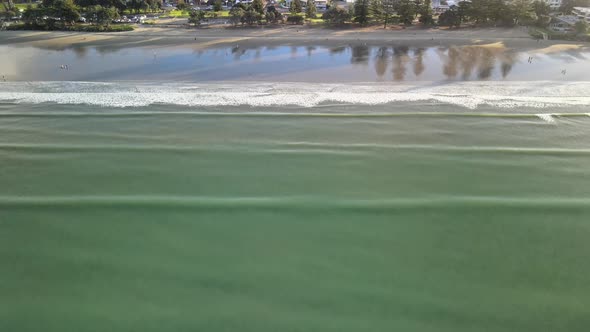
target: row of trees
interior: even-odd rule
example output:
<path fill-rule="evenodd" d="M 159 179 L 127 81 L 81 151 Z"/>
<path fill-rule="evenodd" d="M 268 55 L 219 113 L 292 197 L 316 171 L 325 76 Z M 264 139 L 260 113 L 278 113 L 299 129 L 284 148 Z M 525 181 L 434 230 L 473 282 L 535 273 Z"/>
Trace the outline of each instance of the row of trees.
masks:
<path fill-rule="evenodd" d="M 300 0 L 292 0 L 290 4 L 290 6 L 289 10 L 291 14 L 299 14 L 303 12 L 305 12 L 305 14 L 307 18 L 316 18 L 317 16 L 317 9 L 313 0 L 306 0 L 305 5 L 305 11 L 303 9 L 303 2 Z"/>
<path fill-rule="evenodd" d="M 82 12 L 86 20 L 91 22 L 97 26 L 104 26 L 108 27 L 112 21 L 120 17 L 123 11 L 136 12 L 156 11 L 162 8 L 162 0 L 43 0 L 37 7 L 29 6 L 24 12 L 22 18 L 27 25 L 39 28 L 54 29 L 68 26 L 81 19 Z"/>
<path fill-rule="evenodd" d="M 457 27 L 466 22 L 473 22 L 480 25 L 510 26 L 519 24 L 545 26 L 550 22 L 550 6 L 543 0 L 472 0 L 470 1 L 459 1 L 458 5 L 454 6 L 439 16 L 438 23 L 445 26 Z M 357 0 L 349 13 L 349 18 L 360 24 L 367 24 L 372 19 L 383 23 L 385 28 L 395 17 L 401 23 L 410 25 L 417 19 L 425 25 L 435 24 L 431 6 L 431 0 Z M 571 11 L 574 6 L 590 6 L 590 0 L 564 0 L 562 10 L 565 14 Z"/>
<path fill-rule="evenodd" d="M 81 12 L 83 12 L 87 19 L 97 26 L 109 26 L 112 21 L 120 17 L 121 3 L 119 0 L 44 0 L 38 7 L 28 6 L 23 13 L 22 20 L 29 26 L 40 28 L 51 29 L 62 28 L 73 24 L 81 19 Z"/>
<path fill-rule="evenodd" d="M 231 23 L 235 25 L 242 24 L 246 24 L 251 25 L 257 23 L 262 23 L 264 20 L 268 23 L 277 23 L 285 21 L 282 13 L 277 10 L 274 6 L 265 7 L 264 3 L 260 0 L 255 0 L 250 4 L 240 4 L 232 8 L 229 13 Z M 304 18 L 301 14 L 303 13 L 303 3 L 299 0 L 292 0 L 290 7 L 290 14 L 287 18 L 287 22 L 295 24 L 303 23 Z M 310 18 L 317 18 L 317 9 L 313 0 L 307 0 L 305 8 L 305 17 Z M 194 10 L 190 12 L 189 23 L 198 24 L 205 18 L 207 14 L 199 10 Z"/>
<path fill-rule="evenodd" d="M 409 25 L 417 18 L 424 24 L 429 25 L 434 23 L 431 0 L 356 0 L 353 7 L 353 10 L 349 13 L 353 20 L 363 25 L 369 23 L 371 18 L 375 20 L 383 23 L 385 28 L 395 16 L 402 23 Z"/>
<path fill-rule="evenodd" d="M 439 16 L 438 23 L 445 26 L 457 27 L 466 22 L 473 22 L 481 25 L 510 26 L 518 24 L 546 26 L 549 22 L 550 6 L 543 0 L 473 0 L 469 1 L 459 1 L 458 5 L 452 7 L 447 11 Z M 332 24 L 341 24 L 352 21 L 364 25 L 372 21 L 382 22 L 385 27 L 394 20 L 410 26 L 416 19 L 424 25 L 430 25 L 435 23 L 431 0 L 358 0 L 347 10 L 333 5 L 321 16 L 325 21 Z M 283 20 L 282 15 L 271 5 L 266 12 L 262 0 L 256 0 L 250 5 L 241 5 L 234 8 L 230 11 L 230 21 L 234 24 L 251 24 L 260 23 L 265 20 L 270 23 L 275 23 Z M 304 18 L 299 15 L 304 11 L 302 0 L 292 0 L 290 7 L 291 16 L 286 21 L 294 23 L 302 23 Z M 306 0 L 305 13 L 307 18 L 315 18 L 317 14 L 313 0 Z M 197 24 L 205 17 L 205 13 L 193 10 L 190 22 Z M 564 0 L 564 6 L 570 7 L 587 4 L 590 0 Z"/>
<path fill-rule="evenodd" d="M 551 10 L 548 4 L 542 0 L 537 0 L 533 2 L 529 0 L 513 0 L 509 1 L 503 0 L 473 0 L 469 2 L 461 0 L 457 6 L 453 6 L 448 10 L 439 16 L 439 24 L 451 27 L 457 27 L 466 22 L 472 22 L 483 25 L 493 25 L 510 26 L 518 24 L 544 26 L 548 25 L 550 18 L 549 14 Z"/>
<path fill-rule="evenodd" d="M 2 5 L 0 8 L 0 10 L 3 10 L 1 14 L 0 15 L 0 23 L 2 23 L 2 20 L 10 20 L 12 17 L 17 16 L 18 11 L 12 0 L 9 0 L 5 1 L 1 1 Z"/>

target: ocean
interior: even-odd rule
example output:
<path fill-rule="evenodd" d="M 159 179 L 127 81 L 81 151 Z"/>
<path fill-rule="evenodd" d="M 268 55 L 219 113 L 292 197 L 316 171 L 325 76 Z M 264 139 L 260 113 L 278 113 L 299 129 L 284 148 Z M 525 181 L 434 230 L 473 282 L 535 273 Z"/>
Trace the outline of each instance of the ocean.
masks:
<path fill-rule="evenodd" d="M 412 49 L 395 59 L 395 49 L 382 81 L 376 68 L 382 48 L 368 48 L 366 65 L 350 60 L 352 49 L 310 58 L 305 51 L 293 60 L 289 47 L 268 50 L 272 64 L 263 76 L 226 80 L 227 71 L 185 81 L 185 61 L 195 61 L 193 53 L 181 50 L 122 50 L 104 54 L 91 48 L 85 54 L 99 63 L 85 74 L 76 69 L 80 51 L 7 48 L 8 54 L 49 51 L 51 61 L 20 69 L 19 78 L 0 83 L 0 331 L 393 331 L 586 331 L 590 323 L 590 240 L 590 88 L 587 53 L 561 52 L 538 56 L 540 70 L 527 75 L 527 52 L 510 55 L 510 71 L 498 59 L 489 71 L 478 59 L 467 78 L 461 65 L 454 80 L 440 49 L 425 49 L 425 79 L 399 79 L 399 62 L 408 64 L 407 74 L 416 76 Z M 143 52 L 136 70 L 107 72 L 107 62 L 119 67 L 117 52 Z M 321 76 L 327 60 L 340 64 L 341 76 Z M 237 60 L 228 50 L 226 61 L 251 61 L 264 69 L 264 59 Z M 57 54 L 70 63 L 71 69 L 56 69 Z M 149 71 L 153 59 L 173 65 Z M 300 61 L 297 73 L 287 64 Z M 289 54 L 278 61 L 272 54 Z"/>

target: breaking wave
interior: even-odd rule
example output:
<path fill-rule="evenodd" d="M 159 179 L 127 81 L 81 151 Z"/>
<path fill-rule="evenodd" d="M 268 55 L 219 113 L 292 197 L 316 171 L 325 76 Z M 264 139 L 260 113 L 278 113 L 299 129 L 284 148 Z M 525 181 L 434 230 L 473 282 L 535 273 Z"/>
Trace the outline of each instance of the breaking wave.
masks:
<path fill-rule="evenodd" d="M 107 83 L 85 82 L 13 82 L 0 84 L 0 102 L 37 104 L 42 103 L 71 104 L 82 104 L 109 107 L 138 107 L 161 104 L 188 106 L 250 106 L 254 107 L 287 106 L 312 107 L 325 104 L 381 105 L 402 102 L 423 102 L 455 105 L 474 110 L 483 105 L 507 109 L 520 107 L 543 108 L 577 106 L 590 106 L 590 82 L 555 82 L 551 81 L 519 82 L 478 82 L 429 83 L 397 85 L 385 84 L 250 83 L 235 82 L 231 83 L 194 84 L 172 83 L 137 83 L 125 82 Z M 550 121 L 552 117 L 543 117 L 545 121 Z"/>

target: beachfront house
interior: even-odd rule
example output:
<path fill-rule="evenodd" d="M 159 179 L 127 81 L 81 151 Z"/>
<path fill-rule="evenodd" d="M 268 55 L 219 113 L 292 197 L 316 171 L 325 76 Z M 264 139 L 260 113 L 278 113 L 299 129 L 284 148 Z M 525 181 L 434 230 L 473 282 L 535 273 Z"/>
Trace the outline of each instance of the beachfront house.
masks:
<path fill-rule="evenodd" d="M 552 17 L 550 23 L 549 27 L 552 31 L 565 33 L 574 31 L 575 23 L 579 20 L 577 16 L 569 15 L 565 15 L 561 16 L 556 16 Z"/>
<path fill-rule="evenodd" d="M 446 11 L 450 8 L 450 4 L 448 1 L 442 0 L 432 0 L 431 5 L 432 8 L 434 13 L 436 13 L 440 14 Z"/>
<path fill-rule="evenodd" d="M 314 0 L 315 6 L 316 4 L 316 9 L 321 11 L 326 9 L 327 4 L 327 0 Z M 289 7 L 290 7 L 292 0 L 286 0 L 286 6 Z M 302 0 L 302 3 L 305 7 L 306 1 L 306 0 Z"/>
<path fill-rule="evenodd" d="M 577 18 L 581 20 L 585 20 L 586 22 L 590 23 L 590 7 L 574 7 L 572 11 L 572 14 L 576 16 Z"/>
<path fill-rule="evenodd" d="M 327 0 L 314 0 L 314 2 L 316 6 L 317 9 L 321 11 L 324 10 L 326 10 L 327 6 Z"/>
<path fill-rule="evenodd" d="M 557 10 L 561 7 L 562 3 L 562 0 L 545 0 L 545 2 L 549 5 L 552 10 Z"/>

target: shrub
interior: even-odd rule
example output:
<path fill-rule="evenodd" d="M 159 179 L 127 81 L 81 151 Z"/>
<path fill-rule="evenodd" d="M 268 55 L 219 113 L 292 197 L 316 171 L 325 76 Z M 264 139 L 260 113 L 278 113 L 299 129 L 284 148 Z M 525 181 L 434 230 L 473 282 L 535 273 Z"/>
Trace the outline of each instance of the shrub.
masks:
<path fill-rule="evenodd" d="M 206 15 L 207 14 L 203 11 L 199 10 L 191 10 L 189 14 L 189 16 L 188 23 L 191 24 L 200 25 L 202 20 L 205 19 Z"/>
<path fill-rule="evenodd" d="M 344 24 L 345 22 L 350 20 L 350 15 L 348 11 L 342 8 L 338 7 L 332 7 L 326 11 L 322 16 L 322 19 L 326 22 L 332 24 Z"/>
<path fill-rule="evenodd" d="M 235 25 L 236 27 L 238 23 L 242 22 L 242 17 L 244 16 L 245 12 L 241 7 L 236 6 L 230 10 L 230 22 Z"/>
<path fill-rule="evenodd" d="M 213 10 L 214 12 L 218 12 L 222 10 L 222 4 L 221 0 L 215 0 L 213 4 Z"/>
<path fill-rule="evenodd" d="M 287 23 L 294 24 L 303 24 L 304 22 L 304 17 L 302 16 L 296 15 L 292 15 L 287 17 Z"/>

